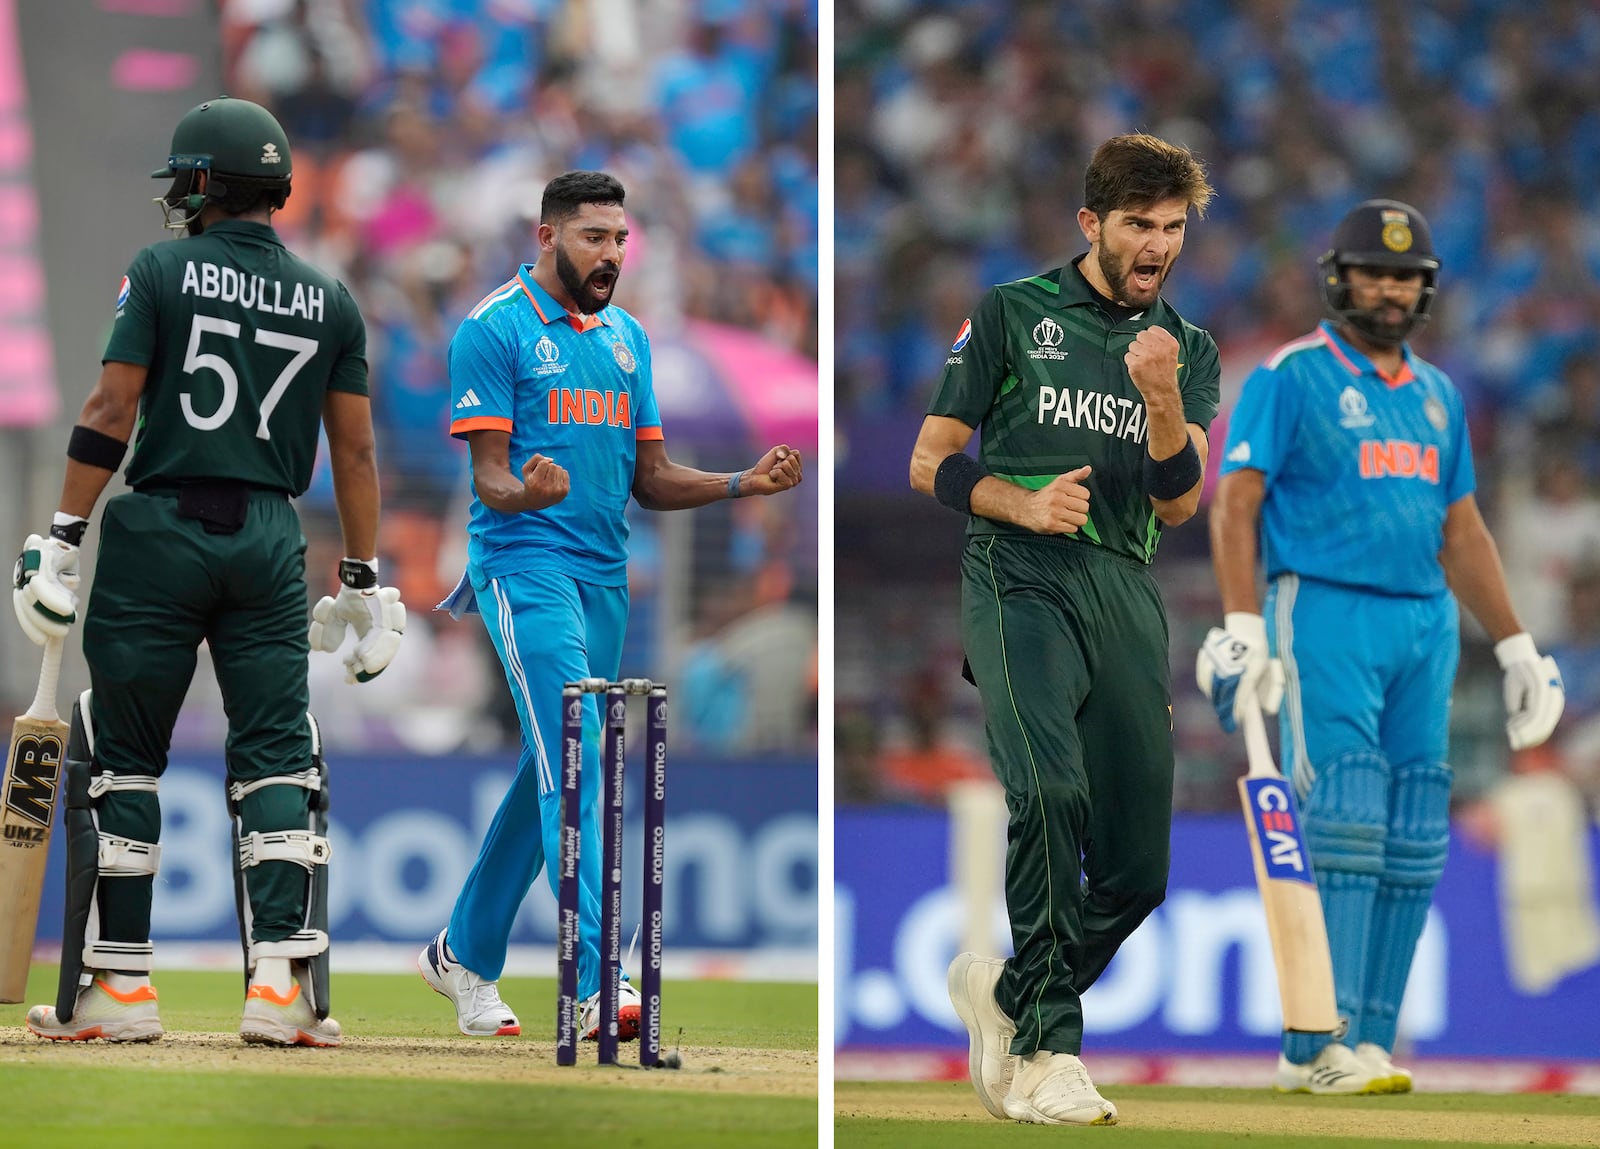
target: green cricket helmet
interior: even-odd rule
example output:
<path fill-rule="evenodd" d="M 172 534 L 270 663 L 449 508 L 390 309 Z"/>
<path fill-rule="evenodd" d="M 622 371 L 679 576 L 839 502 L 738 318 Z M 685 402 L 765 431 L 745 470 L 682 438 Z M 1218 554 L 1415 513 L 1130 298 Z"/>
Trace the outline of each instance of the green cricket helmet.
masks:
<path fill-rule="evenodd" d="M 174 130 L 166 166 L 151 173 L 153 179 L 172 179 L 172 187 L 160 201 L 169 213 L 168 226 L 177 229 L 185 227 L 209 201 L 221 202 L 256 189 L 280 193 L 279 206 L 288 193 L 293 166 L 287 135 L 269 110 L 248 100 L 219 96 L 195 107 L 183 116 Z M 204 194 L 195 193 L 196 172 L 207 172 L 207 184 Z M 170 213 L 176 211 L 188 213 L 177 220 Z"/>

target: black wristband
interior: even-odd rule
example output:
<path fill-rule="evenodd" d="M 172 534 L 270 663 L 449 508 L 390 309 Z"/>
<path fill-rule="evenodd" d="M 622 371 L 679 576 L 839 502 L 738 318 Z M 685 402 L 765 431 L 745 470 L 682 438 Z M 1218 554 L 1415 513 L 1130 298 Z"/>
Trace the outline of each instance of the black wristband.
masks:
<path fill-rule="evenodd" d="M 977 460 L 963 452 L 955 452 L 945 457 L 937 468 L 934 481 L 934 495 L 940 503 L 963 514 L 971 514 L 971 493 L 982 478 L 991 473 Z"/>
<path fill-rule="evenodd" d="M 1144 459 L 1144 475 L 1147 494 L 1155 499 L 1168 500 L 1180 498 L 1190 490 L 1203 477 L 1203 467 L 1192 438 L 1187 438 L 1184 447 L 1174 455 L 1164 460 L 1153 460 L 1147 452 Z"/>
<path fill-rule="evenodd" d="M 67 457 L 90 466 L 115 472 L 119 469 L 127 448 L 127 444 L 92 428 L 80 424 L 74 426 L 69 437 Z"/>
<path fill-rule="evenodd" d="M 375 562 L 345 557 L 340 561 L 338 571 L 340 581 L 345 585 L 358 590 L 372 589 L 378 585 L 378 570 Z"/>

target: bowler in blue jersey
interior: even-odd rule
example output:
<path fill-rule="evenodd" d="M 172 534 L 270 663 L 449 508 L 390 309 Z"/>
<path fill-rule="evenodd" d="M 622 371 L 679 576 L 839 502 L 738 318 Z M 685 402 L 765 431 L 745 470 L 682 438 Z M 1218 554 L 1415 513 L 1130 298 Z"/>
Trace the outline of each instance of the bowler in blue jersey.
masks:
<path fill-rule="evenodd" d="M 1449 704 L 1459 656 L 1459 600 L 1492 637 L 1503 677 L 1510 748 L 1536 747 L 1549 737 L 1564 708 L 1563 685 L 1552 659 L 1540 655 L 1512 608 L 1497 549 L 1476 505 L 1473 461 L 1462 398 L 1447 374 L 1414 354 L 1406 337 L 1429 316 L 1440 266 L 1425 217 L 1409 204 L 1381 199 L 1362 202 L 1343 218 L 1318 266 L 1328 319 L 1313 332 L 1280 348 L 1248 377 L 1232 415 L 1210 522 L 1213 562 L 1225 614 L 1223 629 L 1212 628 L 1197 660 L 1198 677 L 1228 731 L 1254 706 L 1280 717 L 1281 759 L 1295 792 L 1324 911 L 1342 1031 L 1333 1033 L 1284 1032 L 1275 1090 L 1337 1094 L 1409 1092 L 1412 1074 L 1392 1062 L 1401 997 L 1448 848 L 1451 769 L 1447 761 Z M 1257 591 L 1258 562 L 1267 578 L 1264 607 Z"/>
<path fill-rule="evenodd" d="M 543 192 L 536 259 L 486 296 L 464 319 L 450 344 L 451 434 L 469 442 L 472 494 L 466 574 L 442 607 L 455 617 L 479 612 L 505 670 L 523 731 L 518 767 L 445 927 L 417 959 L 425 981 L 455 1004 L 461 1033 L 478 1036 L 518 1035 L 521 1024 L 496 989 L 516 913 L 548 859 L 557 858 L 560 793 L 553 763 L 559 753 L 562 684 L 585 677 L 617 679 L 628 611 L 626 506 L 630 496 L 648 510 L 689 509 L 721 499 L 776 494 L 802 481 L 802 455 L 787 445 L 774 446 L 751 468 L 734 474 L 702 472 L 670 461 L 653 386 L 650 341 L 641 323 L 612 302 L 629 236 L 621 182 L 602 172 L 573 171 L 552 179 Z M 600 716 L 595 696 L 585 697 L 579 984 L 582 1034 L 591 1039 L 598 1030 L 600 853 L 597 844 Z M 618 1031 L 624 1039 L 638 1036 L 639 995 L 623 981 Z"/>

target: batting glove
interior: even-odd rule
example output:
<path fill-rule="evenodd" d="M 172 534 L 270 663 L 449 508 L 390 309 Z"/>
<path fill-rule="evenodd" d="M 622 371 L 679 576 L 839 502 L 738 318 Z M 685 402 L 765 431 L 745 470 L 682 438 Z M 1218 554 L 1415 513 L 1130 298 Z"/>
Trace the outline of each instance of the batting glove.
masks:
<path fill-rule="evenodd" d="M 336 597 L 326 595 L 314 606 L 308 637 L 312 649 L 336 654 L 343 645 L 347 626 L 356 634 L 357 642 L 344 660 L 348 683 L 367 682 L 382 672 L 397 654 L 405 628 L 406 614 L 397 588 L 378 586 L 376 561 L 351 560 L 347 558 L 340 563 L 340 577 L 344 584 Z"/>
<path fill-rule="evenodd" d="M 1548 739 L 1562 716 L 1565 700 L 1564 687 L 1558 667 L 1550 656 L 1540 656 L 1530 634 L 1523 632 L 1501 640 L 1494 649 L 1497 660 L 1504 673 L 1504 698 L 1508 717 L 1506 728 L 1511 749 L 1518 750 L 1539 746 Z"/>
<path fill-rule="evenodd" d="M 14 568 L 13 604 L 21 629 L 37 645 L 43 645 L 51 638 L 64 638 L 77 618 L 79 574 L 79 547 L 57 538 L 29 535 Z"/>
<path fill-rule="evenodd" d="M 1269 657 L 1264 618 L 1260 615 L 1244 612 L 1230 612 L 1225 615 L 1224 628 L 1211 628 L 1198 654 L 1196 668 L 1197 683 L 1216 710 L 1222 728 L 1230 734 L 1237 729 L 1247 700 L 1255 700 L 1263 714 L 1276 714 L 1281 704 L 1285 683 L 1282 662 Z"/>

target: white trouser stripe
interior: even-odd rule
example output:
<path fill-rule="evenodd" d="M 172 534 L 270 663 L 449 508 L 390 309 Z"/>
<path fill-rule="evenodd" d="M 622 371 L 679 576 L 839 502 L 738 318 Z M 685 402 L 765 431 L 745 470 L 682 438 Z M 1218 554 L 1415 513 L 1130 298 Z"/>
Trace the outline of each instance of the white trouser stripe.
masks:
<path fill-rule="evenodd" d="M 1278 654 L 1284 668 L 1286 681 L 1285 701 L 1288 707 L 1289 724 L 1294 753 L 1293 786 L 1297 797 L 1303 805 L 1315 779 L 1315 771 L 1306 750 L 1302 686 L 1293 647 L 1294 637 L 1293 610 L 1299 586 L 1298 576 L 1289 572 L 1276 579 L 1277 594 L 1275 608 Z"/>
<path fill-rule="evenodd" d="M 523 698 L 528 727 L 534 742 L 536 761 L 536 774 L 541 794 L 554 789 L 553 775 L 546 753 L 522 662 L 516 646 L 513 615 L 500 580 L 494 578 L 490 584 L 499 612 L 499 626 L 506 653 L 507 666 Z"/>

